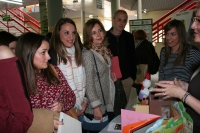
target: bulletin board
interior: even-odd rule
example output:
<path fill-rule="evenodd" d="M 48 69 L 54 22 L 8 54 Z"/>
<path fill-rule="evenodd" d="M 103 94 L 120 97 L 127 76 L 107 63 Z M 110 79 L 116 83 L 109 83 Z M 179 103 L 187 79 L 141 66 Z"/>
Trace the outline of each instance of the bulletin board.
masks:
<path fill-rule="evenodd" d="M 132 33 L 137 30 L 144 30 L 147 34 L 147 41 L 148 39 L 151 43 L 152 41 L 152 21 L 154 20 L 150 19 L 139 19 L 135 20 L 131 20 L 129 21 L 130 29 L 131 34 Z"/>
<path fill-rule="evenodd" d="M 192 20 L 191 22 L 193 14 L 193 10 L 189 10 L 187 11 L 183 11 L 179 13 L 176 13 L 172 15 L 172 20 L 175 19 L 180 20 L 184 23 L 186 30 L 186 32 L 188 32 L 190 28 L 191 24 Z"/>

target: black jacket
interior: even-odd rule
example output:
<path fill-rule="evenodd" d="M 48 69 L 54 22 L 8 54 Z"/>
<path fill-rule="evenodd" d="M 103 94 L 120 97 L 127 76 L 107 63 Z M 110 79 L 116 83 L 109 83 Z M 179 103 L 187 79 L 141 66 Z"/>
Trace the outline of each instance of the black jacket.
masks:
<path fill-rule="evenodd" d="M 120 69 L 122 74 L 122 80 L 127 78 L 130 77 L 134 80 L 135 80 L 136 76 L 136 63 L 135 48 L 134 39 L 132 34 L 123 30 L 120 36 L 116 36 L 111 33 L 110 31 L 112 28 L 108 31 L 107 30 L 106 36 L 108 39 L 108 44 L 109 42 L 108 48 L 110 49 L 113 56 L 118 56 L 119 60 Z"/>
<path fill-rule="evenodd" d="M 152 52 L 153 54 L 152 50 L 155 50 L 151 47 L 153 47 L 152 43 L 145 39 L 145 40 L 142 41 L 139 45 L 140 46 L 136 46 L 135 52 L 137 57 L 136 61 L 138 66 L 138 64 L 148 64 L 148 66 L 149 66 L 153 57 Z"/>

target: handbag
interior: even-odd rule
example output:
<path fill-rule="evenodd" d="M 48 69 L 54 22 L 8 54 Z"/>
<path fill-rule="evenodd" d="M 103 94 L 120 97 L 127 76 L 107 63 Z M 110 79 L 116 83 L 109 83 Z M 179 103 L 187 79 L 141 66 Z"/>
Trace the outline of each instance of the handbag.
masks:
<path fill-rule="evenodd" d="M 78 120 L 78 117 L 76 111 L 74 107 L 71 108 L 71 109 L 67 111 L 67 114 L 73 118 Z M 58 79 L 58 75 L 57 72 L 52 64 L 49 64 L 49 68 L 50 66 L 56 76 Z"/>
<path fill-rule="evenodd" d="M 138 84 L 141 82 L 143 82 L 143 81 L 148 70 L 148 64 L 141 64 L 137 65 L 137 70 L 135 83 Z"/>
<path fill-rule="evenodd" d="M 121 79 L 116 79 L 118 80 L 114 82 L 115 86 L 115 95 L 114 108 L 114 112 L 115 116 L 120 115 L 121 113 L 121 109 L 125 109 L 127 102 L 126 96 L 122 83 Z"/>

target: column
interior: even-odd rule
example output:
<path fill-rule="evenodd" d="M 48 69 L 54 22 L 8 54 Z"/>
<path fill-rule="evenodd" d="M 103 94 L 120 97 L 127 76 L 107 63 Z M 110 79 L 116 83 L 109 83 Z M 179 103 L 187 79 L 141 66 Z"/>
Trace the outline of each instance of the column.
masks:
<path fill-rule="evenodd" d="M 81 8 L 82 6 L 81 15 L 81 23 L 82 31 L 81 31 L 83 35 L 83 30 L 85 22 L 85 0 L 81 0 Z"/>
<path fill-rule="evenodd" d="M 111 19 L 113 16 L 114 12 L 120 9 L 120 0 L 111 0 Z"/>
<path fill-rule="evenodd" d="M 142 19 L 142 0 L 137 0 L 138 2 L 138 6 L 137 15 L 137 19 Z"/>
<path fill-rule="evenodd" d="M 40 32 L 42 35 L 46 35 L 46 34 L 48 31 L 48 22 L 47 13 L 46 0 L 39 0 L 39 9 L 40 13 L 39 11 L 40 15 Z"/>
<path fill-rule="evenodd" d="M 52 33 L 53 29 L 53 28 L 56 23 L 59 19 L 63 17 L 63 11 L 62 0 L 47 0 L 47 7 L 48 21 L 48 25 L 49 31 L 51 31 Z"/>

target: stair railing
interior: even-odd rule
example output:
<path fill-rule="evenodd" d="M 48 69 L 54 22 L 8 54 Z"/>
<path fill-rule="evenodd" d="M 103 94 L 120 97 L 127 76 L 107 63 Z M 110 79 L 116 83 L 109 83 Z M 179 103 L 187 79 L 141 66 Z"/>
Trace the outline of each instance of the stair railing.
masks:
<path fill-rule="evenodd" d="M 29 28 L 33 29 L 35 32 L 40 33 L 40 22 L 35 19 L 26 13 L 21 10 L 17 8 L 13 9 L 9 9 L 8 12 L 15 16 L 17 18 L 21 21 L 23 21 L 21 22 L 25 25 L 24 26 L 27 24 L 28 26 L 28 24 L 30 25 Z"/>
<path fill-rule="evenodd" d="M 159 33 L 159 31 L 163 29 L 164 25 L 171 20 L 171 15 L 176 12 L 178 11 L 192 1 L 193 0 L 185 0 L 185 1 L 170 11 L 162 17 L 153 23 L 153 30 L 152 28 L 153 34 L 152 32 L 153 36 L 153 39 L 152 39 L 154 43 L 155 41 L 159 42 L 159 38 L 162 34 L 163 36 L 163 33 Z M 190 10 L 195 8 L 196 1 L 194 2 L 183 9 L 183 10 L 190 9 Z"/>

